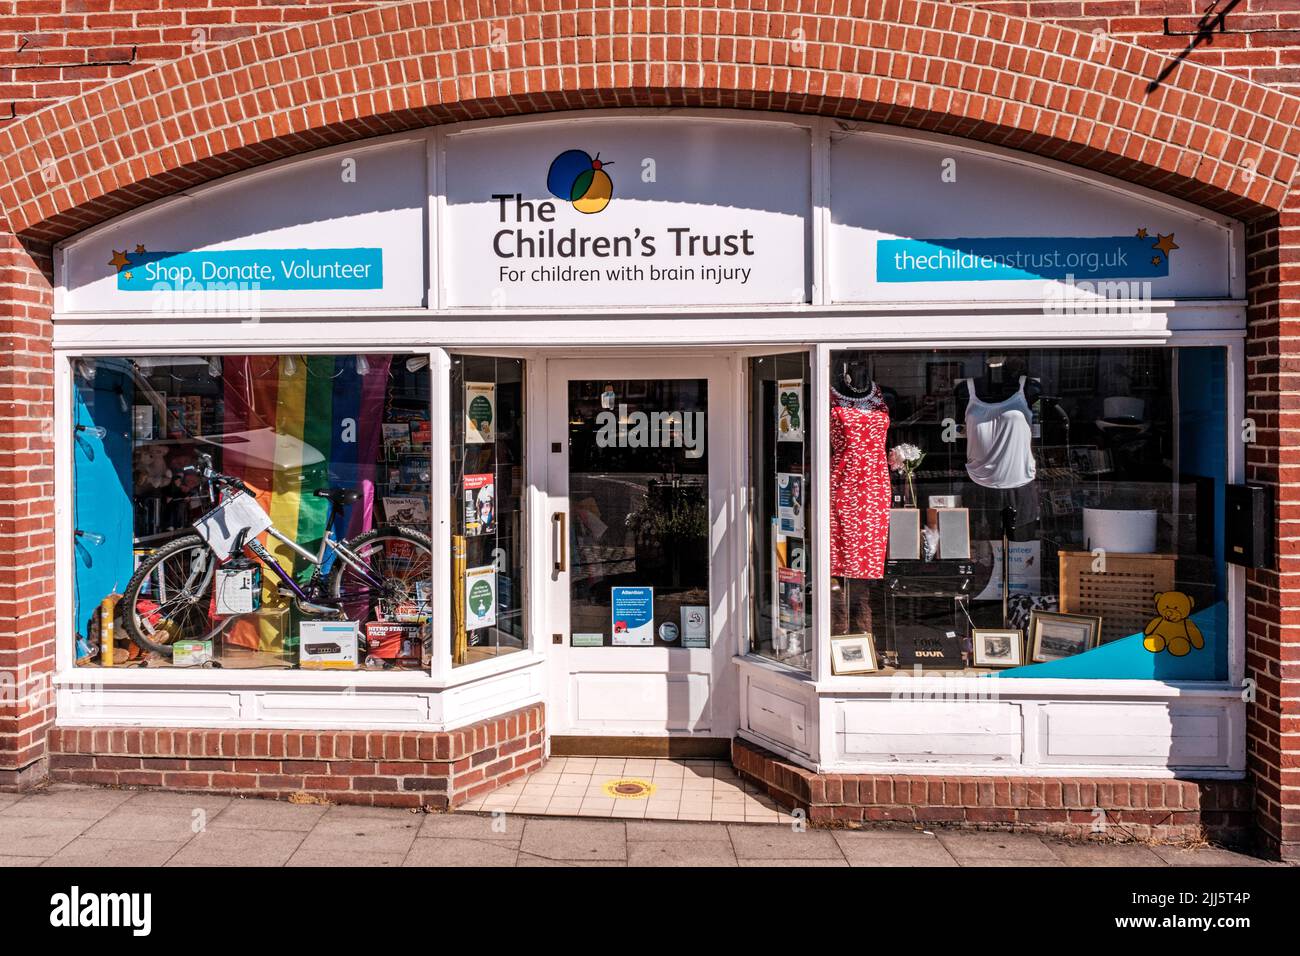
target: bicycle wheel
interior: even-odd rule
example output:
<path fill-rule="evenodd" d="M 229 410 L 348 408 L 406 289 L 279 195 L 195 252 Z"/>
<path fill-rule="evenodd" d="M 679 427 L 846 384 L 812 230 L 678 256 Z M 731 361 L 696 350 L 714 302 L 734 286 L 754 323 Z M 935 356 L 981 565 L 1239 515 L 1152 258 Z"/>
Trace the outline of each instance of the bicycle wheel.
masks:
<path fill-rule="evenodd" d="M 206 640 L 222 627 L 211 615 L 216 558 L 199 535 L 189 535 L 171 542 L 143 560 L 127 585 L 119 605 L 121 623 L 128 636 L 144 650 L 172 657 L 172 643 L 187 640 Z"/>
<path fill-rule="evenodd" d="M 430 538 L 422 532 L 409 528 L 393 526 L 382 526 L 343 542 L 341 546 L 356 556 L 374 579 L 374 584 L 336 554 L 329 574 L 327 587 L 330 598 L 350 620 L 364 623 L 377 614 L 391 621 L 401 615 L 429 614 L 429 589 L 432 585 L 432 550 Z"/>

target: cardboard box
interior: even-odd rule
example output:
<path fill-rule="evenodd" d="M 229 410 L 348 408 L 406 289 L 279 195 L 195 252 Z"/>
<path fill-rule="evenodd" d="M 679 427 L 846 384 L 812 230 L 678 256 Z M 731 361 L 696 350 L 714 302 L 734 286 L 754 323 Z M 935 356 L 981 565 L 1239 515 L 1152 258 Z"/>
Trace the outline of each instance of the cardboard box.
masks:
<path fill-rule="evenodd" d="M 420 628 L 416 625 L 392 622 L 374 622 L 366 625 L 367 663 L 372 659 L 380 661 L 414 660 L 418 662 L 421 657 L 422 643 L 420 635 Z"/>
<path fill-rule="evenodd" d="M 174 667 L 191 667 L 204 666 L 212 661 L 213 643 L 210 639 L 206 641 L 179 641 L 173 644 L 173 657 L 172 662 Z"/>
<path fill-rule="evenodd" d="M 250 614 L 260 608 L 262 584 L 261 568 L 250 560 L 238 559 L 216 570 L 214 612 L 219 616 Z"/>
<path fill-rule="evenodd" d="M 303 621 L 299 626 L 299 664 L 302 669 L 357 669 L 359 660 L 358 647 L 359 626 L 356 622 L 338 621 Z"/>

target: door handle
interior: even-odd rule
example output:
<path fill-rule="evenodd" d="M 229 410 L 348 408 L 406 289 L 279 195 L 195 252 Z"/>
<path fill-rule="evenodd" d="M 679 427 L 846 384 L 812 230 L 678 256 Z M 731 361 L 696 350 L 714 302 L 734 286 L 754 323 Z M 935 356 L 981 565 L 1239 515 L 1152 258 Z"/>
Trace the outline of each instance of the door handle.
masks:
<path fill-rule="evenodd" d="M 552 533 L 553 553 L 555 557 L 553 564 L 553 572 L 562 573 L 567 570 L 567 516 L 565 512 L 559 511 L 552 514 Z"/>

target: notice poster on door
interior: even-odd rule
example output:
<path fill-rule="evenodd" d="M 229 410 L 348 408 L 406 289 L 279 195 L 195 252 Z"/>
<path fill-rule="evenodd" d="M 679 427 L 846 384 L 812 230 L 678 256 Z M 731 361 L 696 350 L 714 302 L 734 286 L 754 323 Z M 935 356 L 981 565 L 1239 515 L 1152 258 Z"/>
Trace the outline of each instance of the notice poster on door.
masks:
<path fill-rule="evenodd" d="M 777 441 L 802 442 L 804 437 L 803 380 L 780 380 L 777 386 Z"/>
<path fill-rule="evenodd" d="M 490 473 L 464 475 L 463 483 L 464 515 L 464 532 L 466 536 L 475 536 L 495 534 L 495 500 L 494 475 Z"/>
<path fill-rule="evenodd" d="M 654 642 L 653 609 L 653 587 L 612 587 L 611 592 L 611 615 L 613 642 L 614 646 L 652 646 Z"/>
<path fill-rule="evenodd" d="M 709 642 L 707 606 L 684 605 L 680 607 L 681 623 L 682 647 L 708 648 Z"/>
<path fill-rule="evenodd" d="M 787 630 L 802 630 L 805 625 L 804 614 L 804 573 L 788 568 L 781 568 L 778 572 L 778 620 L 781 627 Z"/>
<path fill-rule="evenodd" d="M 779 472 L 777 476 L 777 506 L 778 528 L 780 534 L 802 536 L 804 529 L 804 510 L 803 475 Z"/>
<path fill-rule="evenodd" d="M 497 593 L 496 570 L 492 565 L 466 569 L 465 604 L 466 631 L 470 631 L 485 627 L 493 626 L 496 622 Z"/>
<path fill-rule="evenodd" d="M 496 387 L 494 383 L 467 382 L 465 386 L 465 440 L 467 444 L 482 444 L 494 442 L 496 421 L 495 394 Z"/>

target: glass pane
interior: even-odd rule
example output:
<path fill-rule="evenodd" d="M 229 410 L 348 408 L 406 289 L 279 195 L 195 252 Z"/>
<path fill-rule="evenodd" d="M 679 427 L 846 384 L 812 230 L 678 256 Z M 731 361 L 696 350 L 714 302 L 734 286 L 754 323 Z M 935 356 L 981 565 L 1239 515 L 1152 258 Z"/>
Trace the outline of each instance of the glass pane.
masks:
<path fill-rule="evenodd" d="M 400 355 L 212 356 L 83 359 L 74 363 L 76 433 L 74 444 L 77 661 L 81 665 L 336 669 L 425 669 L 430 663 L 429 423 L 430 377 L 424 357 Z"/>
<path fill-rule="evenodd" d="M 707 423 L 707 379 L 655 380 L 572 380 L 568 390 L 569 436 L 569 528 L 572 643 L 576 646 L 634 646 L 709 647 L 709 527 Z"/>
<path fill-rule="evenodd" d="M 811 668 L 811 522 L 806 518 L 811 500 L 811 423 L 807 401 L 808 353 L 801 352 L 750 359 L 749 367 L 751 450 L 750 476 L 753 524 L 753 652 L 804 670 Z"/>
<path fill-rule="evenodd" d="M 1226 679 L 1227 621 L 1223 529 L 1227 455 L 1226 354 L 1221 348 L 1141 348 L 838 352 L 832 356 L 830 405 L 832 649 L 864 652 L 861 665 L 841 660 L 840 673 L 946 670 L 973 670 L 1005 676 L 1193 680 Z"/>
<path fill-rule="evenodd" d="M 451 481 L 453 528 L 451 573 L 452 657 L 455 667 L 527 648 L 524 583 L 524 361 L 516 359 L 453 354 L 450 378 L 451 402 Z"/>

